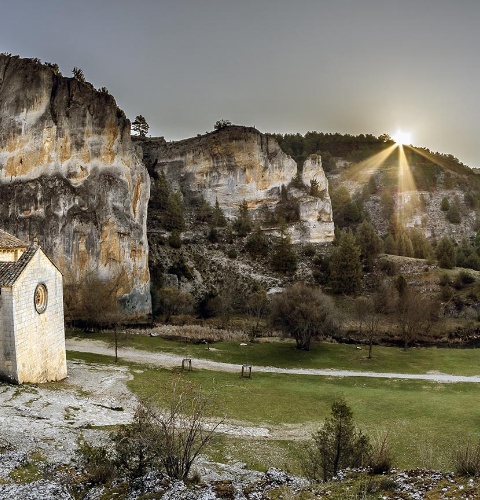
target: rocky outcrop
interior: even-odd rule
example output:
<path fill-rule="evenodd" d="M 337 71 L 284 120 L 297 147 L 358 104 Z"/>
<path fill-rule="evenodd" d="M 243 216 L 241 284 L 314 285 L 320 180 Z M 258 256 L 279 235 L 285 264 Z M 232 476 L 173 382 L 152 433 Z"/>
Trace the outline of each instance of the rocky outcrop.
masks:
<path fill-rule="evenodd" d="M 61 76 L 56 69 L 33 60 L 0 55 L 0 226 L 24 240 L 33 239 L 36 234 L 42 247 L 64 274 L 66 285 L 78 290 L 94 275 L 97 280 L 116 284 L 115 292 L 123 317 L 142 317 L 150 312 L 148 245 L 146 237 L 146 220 L 149 191 L 149 177 L 130 138 L 130 123 L 108 92 L 98 92 L 88 83 Z"/>
<path fill-rule="evenodd" d="M 166 142 L 161 138 L 138 138 L 144 151 L 144 161 L 152 176 L 162 170 L 173 187 L 191 198 L 202 196 L 213 206 L 217 200 L 227 216 L 231 218 L 235 216 L 241 203 L 245 200 L 254 216 L 259 216 L 262 210 L 274 210 L 280 199 L 282 186 L 288 187 L 297 174 L 297 166 L 294 160 L 283 152 L 273 136 L 264 134 L 251 127 L 229 126 L 223 129 L 201 136 L 176 142 Z M 333 223 L 327 183 L 321 164 L 320 157 L 307 160 L 304 170 L 304 179 L 305 189 L 296 189 L 289 186 L 289 195 L 297 199 L 299 204 L 300 222 L 292 226 L 291 230 L 295 241 L 328 242 L 333 240 Z M 310 181 L 315 177 L 319 186 L 318 195 L 314 197 L 307 194 Z"/>

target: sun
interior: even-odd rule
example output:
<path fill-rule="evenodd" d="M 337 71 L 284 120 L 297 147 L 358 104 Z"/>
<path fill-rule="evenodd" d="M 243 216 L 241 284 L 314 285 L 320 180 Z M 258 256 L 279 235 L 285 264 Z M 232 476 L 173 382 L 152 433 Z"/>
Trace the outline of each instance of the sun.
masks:
<path fill-rule="evenodd" d="M 406 132 L 401 130 L 397 130 L 397 132 L 391 136 L 397 145 L 410 145 L 412 142 L 412 135 L 410 132 Z"/>

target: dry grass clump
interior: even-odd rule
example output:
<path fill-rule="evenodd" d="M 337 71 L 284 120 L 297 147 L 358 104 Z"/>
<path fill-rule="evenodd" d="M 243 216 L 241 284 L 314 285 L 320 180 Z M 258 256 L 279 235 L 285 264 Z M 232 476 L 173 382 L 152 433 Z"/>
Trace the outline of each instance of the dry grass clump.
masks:
<path fill-rule="evenodd" d="M 246 332 L 242 330 L 219 329 L 213 327 L 197 325 L 185 325 L 181 326 L 171 325 L 159 325 L 150 330 L 151 334 L 157 335 L 167 339 L 176 340 L 182 340 L 194 342 L 199 342 L 206 341 L 210 343 L 222 341 L 244 341 L 248 340 L 248 336 Z"/>

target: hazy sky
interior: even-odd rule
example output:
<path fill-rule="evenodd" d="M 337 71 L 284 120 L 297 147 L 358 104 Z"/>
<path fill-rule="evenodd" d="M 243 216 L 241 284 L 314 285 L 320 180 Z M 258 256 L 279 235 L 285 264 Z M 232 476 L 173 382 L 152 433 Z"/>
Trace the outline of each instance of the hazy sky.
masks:
<path fill-rule="evenodd" d="M 70 77 L 73 66 L 83 69 L 86 79 L 98 87 L 106 86 L 130 119 L 142 113 L 150 125 L 150 135 L 163 135 L 168 141 L 184 138 L 212 130 L 216 119 L 227 119 L 236 124 L 254 125 L 262 132 L 305 132 L 309 130 L 346 133 L 394 134 L 398 128 L 412 133 L 412 144 L 456 156 L 468 166 L 480 167 L 480 0 L 105 0 L 0 0 L 0 51 L 58 63 L 63 74 Z"/>

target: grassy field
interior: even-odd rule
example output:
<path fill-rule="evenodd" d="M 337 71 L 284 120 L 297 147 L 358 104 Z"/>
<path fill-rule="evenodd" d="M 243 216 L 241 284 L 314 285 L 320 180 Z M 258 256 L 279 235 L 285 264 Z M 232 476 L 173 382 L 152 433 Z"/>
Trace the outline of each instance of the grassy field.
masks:
<path fill-rule="evenodd" d="M 215 459 L 246 461 L 249 466 L 262 469 L 271 466 L 285 467 L 288 461 L 291 470 L 297 470 L 295 455 L 302 447 L 302 440 L 319 427 L 329 412 L 332 401 L 342 395 L 352 409 L 357 425 L 371 436 L 388 431 L 396 456 L 395 465 L 409 469 L 417 466 L 447 470 L 451 468 L 452 452 L 458 444 L 470 438 L 476 440 L 480 438 L 480 391 L 477 384 L 444 384 L 415 381 L 357 378 L 336 378 L 255 373 L 251 379 L 243 379 L 237 374 L 205 371 L 179 372 L 136 366 L 132 373 L 134 378 L 129 383 L 130 389 L 143 398 L 161 406 L 168 398 L 172 377 L 180 377 L 199 385 L 208 394 L 214 395 L 216 405 L 211 415 L 241 421 L 248 425 L 266 426 L 274 431 L 274 439 L 254 439 L 223 436 L 209 451 Z M 109 358 L 70 352 L 68 358 L 78 358 L 90 361 L 109 362 Z M 296 439 L 288 438 L 293 427 L 297 430 Z M 282 428 L 285 435 L 282 440 Z"/>
<path fill-rule="evenodd" d="M 166 352 L 189 357 L 209 359 L 216 361 L 240 364 L 248 363 L 254 365 L 273 366 L 285 368 L 329 368 L 383 372 L 408 373 L 425 373 L 433 371 L 456 375 L 480 375 L 480 349 L 411 348 L 406 351 L 402 348 L 374 346 L 372 359 L 367 358 L 368 348 L 364 346 L 360 349 L 351 344 L 340 344 L 321 342 L 314 343 L 312 349 L 308 352 L 296 350 L 294 344 L 291 340 L 251 342 L 245 347 L 241 347 L 239 341 L 217 342 L 208 350 L 204 344 L 187 343 L 183 341 L 167 340 L 160 337 L 150 337 L 146 335 L 128 335 L 120 340 L 119 356 L 121 357 L 121 347 L 131 347 L 156 352 Z M 86 333 L 82 331 L 70 331 L 67 336 L 96 339 L 111 342 L 111 333 Z"/>

